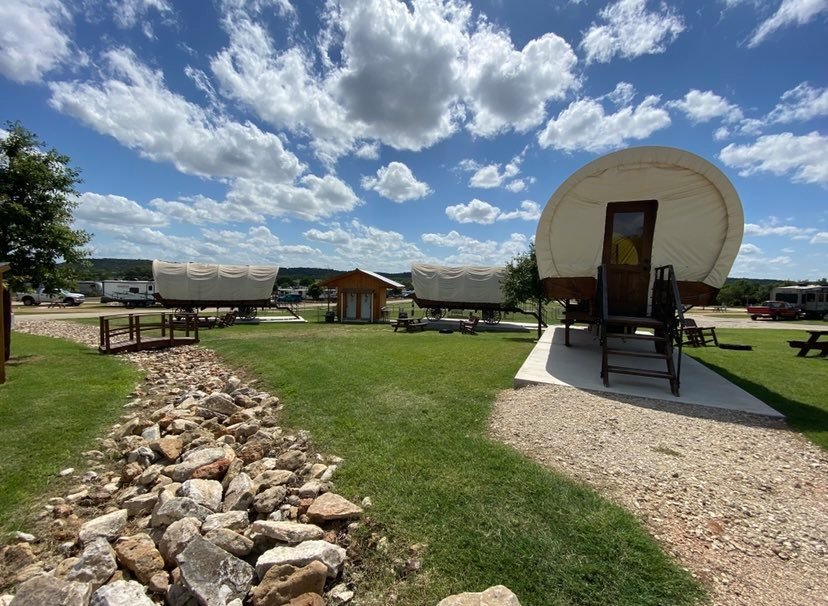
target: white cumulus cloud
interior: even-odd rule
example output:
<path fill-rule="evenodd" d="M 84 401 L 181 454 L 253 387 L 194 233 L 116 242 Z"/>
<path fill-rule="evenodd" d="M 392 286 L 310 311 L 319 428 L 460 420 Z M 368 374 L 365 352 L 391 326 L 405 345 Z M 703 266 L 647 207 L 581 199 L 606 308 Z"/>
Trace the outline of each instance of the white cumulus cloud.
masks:
<path fill-rule="evenodd" d="M 486 202 L 475 198 L 467 204 L 459 204 L 447 207 L 445 212 L 449 219 L 462 223 L 470 223 L 489 224 L 494 223 L 500 213 L 500 209 Z"/>
<path fill-rule="evenodd" d="M 544 130 L 538 134 L 538 141 L 541 147 L 558 149 L 566 151 L 584 150 L 598 152 L 624 145 L 630 139 L 645 139 L 658 130 L 668 127 L 671 122 L 668 112 L 658 105 L 660 100 L 658 96 L 647 96 L 638 106 L 629 106 L 619 109 L 616 113 L 607 114 L 600 102 L 589 98 L 574 101 L 555 118 L 550 119 Z"/>
<path fill-rule="evenodd" d="M 12 80 L 22 83 L 39 81 L 44 74 L 56 68 L 72 56 L 72 47 L 69 35 L 66 31 L 71 24 L 71 14 L 65 5 L 59 0 L 3 0 L 0 5 L 0 73 Z"/>
<path fill-rule="evenodd" d="M 683 99 L 670 102 L 669 106 L 674 107 L 684 112 L 691 121 L 695 123 L 707 122 L 715 118 L 720 118 L 728 122 L 734 122 L 740 120 L 743 115 L 738 106 L 729 102 L 724 98 L 711 91 L 702 91 L 692 88 Z"/>
<path fill-rule="evenodd" d="M 755 47 L 762 43 L 772 34 L 778 30 L 793 25 L 804 25 L 823 13 L 828 12 L 828 0 L 782 0 L 776 12 L 757 27 L 748 44 L 749 47 Z"/>
<path fill-rule="evenodd" d="M 408 166 L 400 162 L 392 162 L 378 170 L 375 177 L 363 177 L 361 181 L 363 189 L 372 190 L 395 202 L 400 203 L 410 200 L 422 198 L 430 194 L 431 190 L 427 184 L 416 179 Z"/>
<path fill-rule="evenodd" d="M 780 101 L 766 118 L 768 122 L 786 124 L 791 122 L 806 121 L 819 117 L 828 115 L 828 87 L 818 88 L 812 86 L 806 81 L 783 93 Z"/>
<path fill-rule="evenodd" d="M 84 192 L 78 196 L 78 206 L 73 212 L 73 216 L 76 221 L 83 221 L 88 224 L 110 224 L 126 226 L 163 226 L 168 224 L 168 219 L 161 213 L 146 208 L 134 201 L 119 195 L 104 195 L 92 192 Z"/>
<path fill-rule="evenodd" d="M 664 53 L 668 45 L 685 29 L 683 19 L 663 2 L 657 11 L 647 11 L 647 0 L 619 0 L 602 9 L 599 15 L 603 23 L 593 23 L 583 37 L 580 47 L 586 52 L 586 63 L 607 63 L 616 55 L 629 59 L 648 54 Z"/>
<path fill-rule="evenodd" d="M 104 60 L 112 75 L 99 83 L 69 82 L 52 83 L 50 105 L 57 110 L 72 116 L 101 133 L 115 137 L 123 145 L 139 151 L 143 156 L 155 161 L 170 162 L 181 172 L 208 177 L 253 177 L 265 175 L 277 181 L 291 181 L 305 169 L 296 156 L 285 149 L 279 137 L 261 130 L 251 123 L 241 123 L 214 116 L 166 88 L 162 74 L 142 64 L 131 50 L 120 48 L 105 52 Z"/>
<path fill-rule="evenodd" d="M 738 169 L 742 176 L 748 176 L 761 172 L 769 172 L 778 176 L 792 174 L 792 181 L 828 185 L 828 138 L 815 131 L 800 137 L 789 132 L 759 137 L 754 143 L 742 145 L 730 144 L 720 151 L 719 157 L 725 165 Z"/>

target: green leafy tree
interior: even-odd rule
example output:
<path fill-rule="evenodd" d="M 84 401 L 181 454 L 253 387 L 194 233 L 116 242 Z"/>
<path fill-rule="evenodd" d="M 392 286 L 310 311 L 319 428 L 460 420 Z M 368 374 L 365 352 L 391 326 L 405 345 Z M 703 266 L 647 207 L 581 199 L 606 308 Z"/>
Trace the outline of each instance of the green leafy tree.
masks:
<path fill-rule="evenodd" d="M 323 292 L 323 289 L 319 282 L 313 282 L 308 288 L 307 295 L 314 300 L 319 300 Z"/>
<path fill-rule="evenodd" d="M 538 321 L 538 340 L 542 333 L 542 312 L 544 307 L 550 300 L 547 296 L 538 272 L 534 243 L 527 252 L 518 255 L 507 265 L 505 278 L 501 283 L 501 289 L 505 297 L 505 303 L 512 307 L 518 307 L 527 302 L 531 302 L 536 309 Z"/>
<path fill-rule="evenodd" d="M 72 212 L 77 205 L 75 188 L 81 181 L 77 170 L 69 166 L 70 159 L 53 149 L 45 150 L 45 144 L 18 122 L 7 124 L 8 131 L 0 141 L 0 259 L 11 263 L 11 269 L 7 275 L 12 289 L 20 288 L 27 282 L 51 289 L 68 286 L 73 277 L 71 267 L 82 261 L 88 255 L 84 247 L 90 240 L 90 234 L 71 228 Z"/>

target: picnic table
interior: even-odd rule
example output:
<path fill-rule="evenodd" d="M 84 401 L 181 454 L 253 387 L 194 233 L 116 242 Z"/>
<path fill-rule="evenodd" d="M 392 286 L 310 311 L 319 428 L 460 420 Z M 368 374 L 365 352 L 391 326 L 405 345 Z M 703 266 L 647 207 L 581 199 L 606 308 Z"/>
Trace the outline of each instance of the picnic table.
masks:
<path fill-rule="evenodd" d="M 399 328 L 405 328 L 407 332 L 413 332 L 415 329 L 424 330 L 428 323 L 428 321 L 424 319 L 410 318 L 398 318 L 390 323 L 394 328 L 394 332 L 397 332 Z"/>
<path fill-rule="evenodd" d="M 805 357 L 812 349 L 820 352 L 820 357 L 824 357 L 828 356 L 828 341 L 818 342 L 821 336 L 828 336 L 828 330 L 806 330 L 811 335 L 807 341 L 800 341 L 796 340 L 788 341 L 790 347 L 795 348 L 799 348 L 798 357 Z"/>

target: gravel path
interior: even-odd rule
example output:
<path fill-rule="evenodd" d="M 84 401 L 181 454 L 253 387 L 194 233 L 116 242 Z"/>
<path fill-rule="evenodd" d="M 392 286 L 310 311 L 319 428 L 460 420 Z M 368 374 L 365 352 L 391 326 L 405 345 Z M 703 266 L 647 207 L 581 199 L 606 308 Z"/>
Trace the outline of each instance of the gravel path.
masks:
<path fill-rule="evenodd" d="M 637 515 L 663 547 L 706 584 L 716 605 L 828 605 L 828 454 L 786 427 L 785 422 L 741 413 L 618 396 L 609 397 L 562 386 L 539 386 L 501 393 L 489 425 L 492 436 L 545 465 L 588 484 Z"/>

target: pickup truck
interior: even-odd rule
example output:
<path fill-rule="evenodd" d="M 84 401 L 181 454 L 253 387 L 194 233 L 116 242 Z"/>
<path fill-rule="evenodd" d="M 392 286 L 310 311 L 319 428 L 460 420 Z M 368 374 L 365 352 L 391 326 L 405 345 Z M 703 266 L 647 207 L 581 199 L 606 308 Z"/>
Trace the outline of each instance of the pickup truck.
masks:
<path fill-rule="evenodd" d="M 41 288 L 34 292 L 24 293 L 19 294 L 17 298 L 26 306 L 39 305 L 43 303 L 61 303 L 70 306 L 80 305 L 86 300 L 83 294 L 71 292 L 61 289 L 48 293 Z"/>
<path fill-rule="evenodd" d="M 764 301 L 761 305 L 747 306 L 747 313 L 753 321 L 759 318 L 769 318 L 773 320 L 779 320 L 783 319 L 796 320 L 800 318 L 800 309 L 786 302 L 780 301 Z"/>

